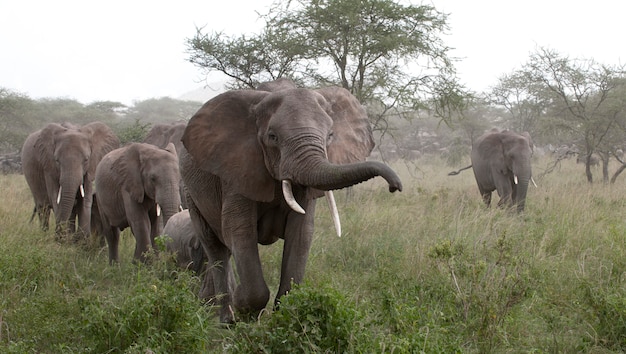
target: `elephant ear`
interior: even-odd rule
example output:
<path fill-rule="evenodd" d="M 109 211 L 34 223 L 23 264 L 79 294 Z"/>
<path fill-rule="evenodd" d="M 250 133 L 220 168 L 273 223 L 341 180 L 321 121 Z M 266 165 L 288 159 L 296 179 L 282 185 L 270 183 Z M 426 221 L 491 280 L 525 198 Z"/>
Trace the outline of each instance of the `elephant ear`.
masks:
<path fill-rule="evenodd" d="M 114 161 L 111 168 L 115 171 L 120 179 L 119 184 L 123 187 L 121 188 L 130 194 L 132 200 L 142 203 L 144 198 L 144 187 L 141 170 L 141 155 L 138 143 L 133 143 L 123 148 L 125 149 L 118 159 Z"/>
<path fill-rule="evenodd" d="M 534 152 L 534 144 L 530 135 L 528 131 L 525 131 L 520 134 L 520 135 L 524 136 L 528 141 L 530 147 L 532 152 Z"/>
<path fill-rule="evenodd" d="M 35 148 L 38 155 L 38 160 L 44 171 L 48 171 L 51 175 L 58 176 L 60 172 L 56 163 L 54 155 L 57 135 L 65 132 L 68 128 L 62 126 L 56 123 L 51 123 L 41 130 L 38 138 L 35 143 Z"/>
<path fill-rule="evenodd" d="M 270 93 L 251 90 L 239 90 L 226 92 L 208 101 L 189 121 L 182 138 L 183 144 L 199 168 L 219 177 L 235 191 L 251 199 L 259 201 L 271 201 L 274 197 L 274 190 L 275 182 L 265 167 L 263 154 L 257 138 L 256 120 L 252 108 Z"/>
<path fill-rule="evenodd" d="M 329 109 L 328 113 L 334 122 L 333 127 L 333 140 L 328 149 L 328 157 L 331 162 L 338 164 L 344 164 L 362 161 L 370 154 L 374 146 L 374 142 L 371 128 L 367 114 L 364 108 L 356 98 L 348 90 L 338 87 L 329 87 L 315 90 L 322 95 L 329 104 Z"/>
<path fill-rule="evenodd" d="M 101 122 L 94 122 L 83 126 L 79 130 L 83 133 L 88 136 L 91 143 L 91 155 L 89 161 L 88 175 L 91 181 L 93 181 L 95 176 L 95 172 L 97 165 L 104 156 L 109 152 L 120 147 L 120 142 L 118 138 L 108 126 Z"/>

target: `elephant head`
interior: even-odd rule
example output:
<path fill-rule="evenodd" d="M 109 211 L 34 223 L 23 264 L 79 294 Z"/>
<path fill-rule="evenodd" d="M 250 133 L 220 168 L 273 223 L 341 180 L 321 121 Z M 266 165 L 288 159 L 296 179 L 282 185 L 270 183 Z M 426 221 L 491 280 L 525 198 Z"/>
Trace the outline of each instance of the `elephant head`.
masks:
<path fill-rule="evenodd" d="M 531 159 L 533 151 L 533 145 L 530 136 L 527 132 L 520 134 L 507 130 L 502 131 L 492 130 L 478 138 L 472 149 L 471 157 L 473 169 L 480 192 L 487 206 L 491 203 L 491 193 L 496 189 L 500 197 L 499 205 L 507 205 L 515 206 L 519 212 L 524 210 L 529 183 L 532 179 Z"/>
<path fill-rule="evenodd" d="M 170 142 L 164 150 L 150 144 L 140 143 L 133 143 L 108 153 L 98 166 L 96 173 L 96 191 L 103 230 L 109 246 L 110 261 L 118 261 L 117 247 L 120 230 L 130 226 L 136 240 L 135 259 L 145 261 L 144 253 L 153 245 L 155 236 L 159 234 L 167 221 L 180 210 L 179 174 L 178 159 L 174 145 Z"/>
<path fill-rule="evenodd" d="M 51 206 L 55 216 L 58 234 L 66 228 L 73 232 L 75 227 L 75 218 L 78 217 L 79 231 L 87 235 L 90 231 L 90 220 L 95 172 L 97 165 L 105 154 L 119 146 L 119 141 L 110 128 L 101 122 L 95 122 L 79 127 L 66 123 L 62 125 L 53 123 L 32 134 L 27 139 L 21 156 L 26 160 L 24 173 L 38 206 L 43 203 L 44 209 Z M 41 196 L 35 194 L 45 194 L 45 198 Z"/>
<path fill-rule="evenodd" d="M 388 166 L 376 161 L 364 161 L 374 147 L 374 143 L 366 113 L 361 105 L 347 90 L 337 87 L 315 90 L 301 89 L 283 90 L 270 93 L 249 90 L 228 92 L 207 103 L 190 121 L 182 139 L 189 153 L 203 170 L 210 172 L 229 182 L 241 194 L 253 200 L 267 202 L 272 201 L 276 193 L 276 181 L 282 181 L 289 185 L 294 184 L 313 188 L 306 197 L 315 198 L 322 195 L 318 192 L 345 188 L 379 176 L 388 180 L 390 192 L 401 190 L 402 186 L 399 178 Z M 231 132 L 237 132 L 237 138 L 232 137 Z M 206 115 L 210 115 L 212 119 L 202 119 Z"/>
<path fill-rule="evenodd" d="M 210 100 L 190 119 L 182 139 L 185 149 L 181 156 L 181 173 L 187 189 L 191 218 L 211 264 L 221 264 L 224 270 L 213 269 L 213 278 L 205 277 L 205 284 L 215 281 L 215 294 L 226 294 L 222 299 L 221 318 L 225 323 L 233 319 L 228 310 L 233 300 L 235 309 L 243 311 L 259 311 L 267 304 L 269 292 L 263 278 L 257 243 L 270 244 L 280 237 L 285 240 L 280 285 L 277 295 L 277 300 L 289 290 L 292 282 L 298 283 L 302 280 L 312 238 L 315 201 L 323 192 L 348 187 L 381 175 L 388 183 L 390 192 L 402 190 L 401 181 L 393 170 L 380 162 L 364 161 L 375 145 L 366 112 L 355 97 L 343 88 L 332 87 L 315 90 L 296 88 L 286 88 L 268 92 L 256 90 L 229 91 Z M 229 259 L 231 253 L 234 257 L 240 284 L 232 295 L 228 278 L 230 270 Z"/>
<path fill-rule="evenodd" d="M 173 143 L 178 154 L 182 145 L 181 137 L 186 126 L 186 122 L 174 122 L 172 123 L 158 123 L 153 125 L 143 141 L 143 142 L 157 146 L 164 149 L 169 143 Z"/>
<path fill-rule="evenodd" d="M 186 126 L 186 122 L 176 122 L 172 123 L 162 123 L 154 124 L 142 142 L 157 146 L 164 149 L 170 143 L 174 144 L 177 154 L 180 153 L 182 146 L 181 138 Z M 181 180 L 179 186 L 182 205 L 186 209 L 186 201 L 184 197 L 184 184 Z"/>

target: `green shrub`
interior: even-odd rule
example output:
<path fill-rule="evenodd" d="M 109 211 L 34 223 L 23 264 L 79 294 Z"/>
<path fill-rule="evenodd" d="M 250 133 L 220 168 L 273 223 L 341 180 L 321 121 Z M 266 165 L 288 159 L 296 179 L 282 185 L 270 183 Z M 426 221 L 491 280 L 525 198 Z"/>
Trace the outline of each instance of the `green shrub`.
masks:
<path fill-rule="evenodd" d="M 359 313 L 345 297 L 337 291 L 325 286 L 313 286 L 306 284 L 294 285 L 289 294 L 281 298 L 280 308 L 268 316 L 262 316 L 258 324 L 238 323 L 235 328 L 235 332 L 228 341 L 226 348 L 236 353 L 296 353 L 325 352 L 336 353 L 349 352 L 355 331 L 362 331 Z"/>
<path fill-rule="evenodd" d="M 147 349 L 160 353 L 186 352 L 191 353 L 206 351 L 207 331 L 211 329 L 212 317 L 191 290 L 197 280 L 185 272 L 172 274 L 173 278 L 160 278 L 154 275 L 155 270 L 139 267 L 137 274 L 137 282 L 127 291 L 121 294 L 112 292 L 106 295 L 94 295 L 81 298 L 78 302 L 81 308 L 82 326 L 81 332 L 87 339 L 89 346 L 97 352 L 130 352 L 145 353 Z"/>

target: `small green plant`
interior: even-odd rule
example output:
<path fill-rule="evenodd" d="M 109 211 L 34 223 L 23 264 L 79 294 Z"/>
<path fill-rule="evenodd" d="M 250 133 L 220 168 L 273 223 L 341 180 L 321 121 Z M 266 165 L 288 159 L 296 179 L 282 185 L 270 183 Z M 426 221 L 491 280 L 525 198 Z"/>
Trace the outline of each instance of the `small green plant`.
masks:
<path fill-rule="evenodd" d="M 512 310 L 525 296 L 527 290 L 531 283 L 527 275 L 527 264 L 522 260 L 511 255 L 511 242 L 504 231 L 492 244 L 486 244 L 485 255 L 468 251 L 466 246 L 448 241 L 437 244 L 430 251 L 429 256 L 443 265 L 442 269 L 448 272 L 453 288 L 457 295 L 460 310 L 466 323 L 466 330 L 472 333 L 478 333 L 480 339 L 477 343 L 482 351 L 492 351 L 498 343 L 497 335 L 506 318 Z"/>
<path fill-rule="evenodd" d="M 238 324 L 235 329 L 236 333 L 232 338 L 238 340 L 229 343 L 227 347 L 237 353 L 263 352 L 268 353 L 285 353 L 330 352 L 336 353 L 347 352 L 352 344 L 352 337 L 359 328 L 359 313 L 351 303 L 339 292 L 329 287 L 314 287 L 306 284 L 294 285 L 289 294 L 281 298 L 280 307 L 270 315 L 262 317 L 258 325 Z"/>
<path fill-rule="evenodd" d="M 128 290 L 122 294 L 111 293 L 107 295 L 87 296 L 80 298 L 78 302 L 80 307 L 83 325 L 80 330 L 89 345 L 98 352 L 139 352 L 143 353 L 147 351 L 168 353 L 179 352 L 201 352 L 207 349 L 206 332 L 212 328 L 212 314 L 200 302 L 191 289 L 196 287 L 199 279 L 186 272 L 170 271 L 158 262 L 154 262 L 148 267 L 141 266 L 137 268 L 136 283 L 132 284 Z"/>

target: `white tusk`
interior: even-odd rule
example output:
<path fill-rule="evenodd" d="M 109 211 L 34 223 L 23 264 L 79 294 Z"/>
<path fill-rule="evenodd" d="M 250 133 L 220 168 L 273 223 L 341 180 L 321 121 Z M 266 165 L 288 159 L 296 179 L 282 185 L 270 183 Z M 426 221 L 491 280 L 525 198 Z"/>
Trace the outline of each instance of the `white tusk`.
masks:
<path fill-rule="evenodd" d="M 58 205 L 60 202 L 62 189 L 62 185 L 61 187 L 60 185 L 59 190 L 56 202 Z"/>
<path fill-rule="evenodd" d="M 536 188 L 537 188 L 537 185 L 532 177 L 531 176 L 531 181 Z"/>
<path fill-rule="evenodd" d="M 330 208 L 334 224 L 338 237 L 341 237 L 341 225 L 337 207 L 336 204 L 333 192 L 331 191 L 326 191 L 325 194 L 326 197 Z"/>
<path fill-rule="evenodd" d="M 80 185 L 80 189 L 81 197 L 83 198 L 85 197 L 85 193 L 84 189 L 83 184 Z"/>
<path fill-rule="evenodd" d="M 517 186 L 518 182 L 518 179 L 516 175 L 514 175 L 514 182 Z"/>
<path fill-rule="evenodd" d="M 184 210 L 182 206 L 183 205 L 179 205 L 179 212 Z"/>
<path fill-rule="evenodd" d="M 291 208 L 293 210 L 301 214 L 305 214 L 305 210 L 301 207 L 295 199 L 292 192 L 291 182 L 287 180 L 283 180 L 282 183 L 282 187 L 284 198 L 287 203 Z"/>
<path fill-rule="evenodd" d="M 156 213 L 157 217 L 160 216 L 161 212 L 161 208 L 159 204 L 156 204 Z"/>

